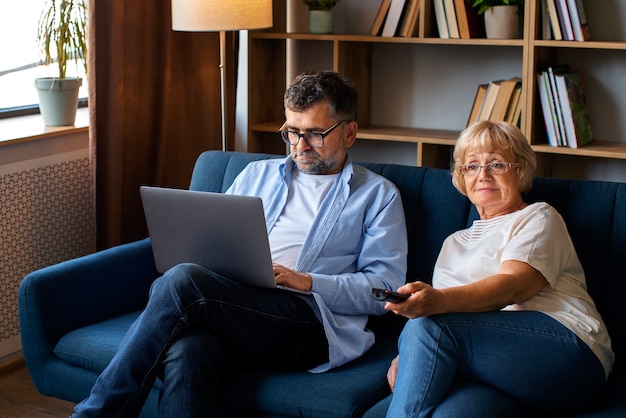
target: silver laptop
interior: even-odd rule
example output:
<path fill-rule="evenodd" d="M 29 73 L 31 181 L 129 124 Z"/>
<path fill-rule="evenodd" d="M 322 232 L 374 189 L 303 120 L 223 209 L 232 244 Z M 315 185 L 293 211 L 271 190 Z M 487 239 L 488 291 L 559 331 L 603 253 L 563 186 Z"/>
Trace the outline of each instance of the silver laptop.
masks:
<path fill-rule="evenodd" d="M 262 201 L 257 197 L 243 196 L 165 188 L 142 186 L 140 191 L 157 270 L 162 273 L 180 263 L 195 263 L 231 279 L 243 284 L 268 288 L 283 287 L 276 285 L 273 270 Z M 301 292 L 295 289 L 286 289 Z"/>

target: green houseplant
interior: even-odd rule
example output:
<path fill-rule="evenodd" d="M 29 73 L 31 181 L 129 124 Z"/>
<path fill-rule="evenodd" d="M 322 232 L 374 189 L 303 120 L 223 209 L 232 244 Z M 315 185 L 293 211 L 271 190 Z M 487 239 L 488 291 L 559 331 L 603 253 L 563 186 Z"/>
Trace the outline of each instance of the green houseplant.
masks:
<path fill-rule="evenodd" d="M 512 39 L 520 37 L 521 15 L 520 11 L 523 7 L 523 0 L 466 0 L 472 3 L 472 7 L 477 9 L 478 15 L 484 15 L 485 27 L 485 31 L 487 38 L 504 39 Z"/>
<path fill-rule="evenodd" d="M 58 73 L 57 77 L 40 78 L 35 80 L 40 102 L 40 109 L 46 125 L 53 126 L 74 124 L 78 99 L 78 90 L 82 83 L 82 79 L 77 77 L 67 77 L 68 64 L 73 62 L 78 66 L 81 59 L 87 73 L 87 21 L 86 0 L 47 0 L 39 20 L 37 39 L 42 57 L 42 62 L 47 65 L 56 63 Z"/>
<path fill-rule="evenodd" d="M 309 10 L 310 22 L 310 32 L 312 33 L 323 34 L 332 33 L 334 25 L 334 13 L 333 8 L 335 7 L 339 0 L 302 0 Z"/>
<path fill-rule="evenodd" d="M 484 14 L 490 7 L 497 6 L 523 6 L 523 0 L 468 0 L 472 2 L 472 7 L 478 8 L 478 14 Z"/>

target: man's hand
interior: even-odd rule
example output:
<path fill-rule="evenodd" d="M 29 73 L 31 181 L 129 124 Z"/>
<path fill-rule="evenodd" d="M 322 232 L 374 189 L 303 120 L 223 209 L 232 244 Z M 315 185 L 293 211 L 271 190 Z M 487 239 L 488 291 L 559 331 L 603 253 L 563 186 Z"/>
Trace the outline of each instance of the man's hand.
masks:
<path fill-rule="evenodd" d="M 276 284 L 304 291 L 311 291 L 312 287 L 312 278 L 309 274 L 295 271 L 279 264 L 274 263 L 273 266 Z"/>

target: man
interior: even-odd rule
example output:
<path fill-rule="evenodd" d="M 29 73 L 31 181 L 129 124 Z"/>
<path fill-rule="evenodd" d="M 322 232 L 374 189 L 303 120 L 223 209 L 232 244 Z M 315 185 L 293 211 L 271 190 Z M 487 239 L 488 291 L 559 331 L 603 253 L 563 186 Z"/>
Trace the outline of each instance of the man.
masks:
<path fill-rule="evenodd" d="M 335 72 L 301 74 L 287 90 L 284 98 L 286 121 L 280 131 L 281 138 L 291 147 L 288 158 L 252 162 L 241 172 L 227 193 L 260 196 L 263 201 L 277 284 L 309 292 L 305 294 L 243 286 L 196 265 L 184 264 L 174 267 L 154 282 L 146 309 L 129 330 L 116 355 L 97 381 L 89 397 L 76 407 L 74 417 L 137 416 L 156 377 L 162 376 L 163 382 L 158 413 L 163 416 L 209 416 L 222 366 L 230 361 L 268 368 L 312 368 L 311 372 L 322 372 L 350 361 L 366 352 L 374 342 L 373 334 L 365 329 L 369 314 L 379 315 L 385 312 L 381 304 L 368 295 L 371 287 L 395 289 L 405 282 L 407 245 L 403 208 L 398 191 L 389 181 L 361 167 L 352 165 L 347 149 L 355 143 L 357 128 L 357 93 L 352 85 Z"/>

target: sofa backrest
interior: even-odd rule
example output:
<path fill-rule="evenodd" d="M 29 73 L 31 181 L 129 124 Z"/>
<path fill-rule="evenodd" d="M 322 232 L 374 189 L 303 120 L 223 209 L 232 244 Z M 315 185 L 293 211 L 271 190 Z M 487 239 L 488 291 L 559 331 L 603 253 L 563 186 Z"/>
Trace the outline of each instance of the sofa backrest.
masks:
<path fill-rule="evenodd" d="M 524 197 L 527 202 L 546 201 L 558 210 L 565 220 L 587 277 L 588 288 L 609 329 L 617 359 L 615 368 L 622 368 L 622 357 L 626 356 L 626 305 L 623 301 L 626 289 L 626 184 L 621 183 L 544 178 L 536 178 L 533 189 Z M 394 182 L 401 193 L 406 217 L 409 242 L 407 281 L 421 280 L 429 283 L 436 259 L 444 239 L 455 231 L 469 226 L 473 220 L 478 218 L 476 210 L 466 197 L 460 194 L 452 185 L 449 171 L 443 169 L 405 166 L 390 164 L 362 163 L 362 165 Z M 199 157 L 193 172 L 190 189 L 218 192 L 225 192 L 239 172 L 252 160 L 282 157 L 274 155 L 213 151 L 207 151 Z M 393 321 L 392 328 L 397 331 L 403 322 L 397 316 Z M 390 325 L 389 318 L 385 318 L 385 328 Z"/>

